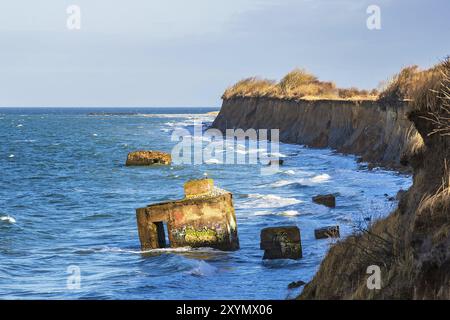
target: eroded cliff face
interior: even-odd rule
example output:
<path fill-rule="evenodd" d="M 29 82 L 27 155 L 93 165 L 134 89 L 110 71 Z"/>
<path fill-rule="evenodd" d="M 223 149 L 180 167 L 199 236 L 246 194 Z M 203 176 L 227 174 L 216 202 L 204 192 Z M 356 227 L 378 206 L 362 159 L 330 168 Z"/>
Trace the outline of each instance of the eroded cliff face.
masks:
<path fill-rule="evenodd" d="M 450 299 L 450 98 L 450 62 L 446 62 L 443 81 L 436 81 L 435 88 L 422 88 L 423 95 L 418 95 L 416 104 L 399 103 L 395 106 L 384 105 L 375 101 L 352 102 L 346 101 L 290 101 L 259 98 L 237 98 L 224 101 L 220 114 L 214 122 L 213 127 L 223 130 L 227 128 L 279 129 L 282 142 L 303 144 L 313 147 L 330 147 L 344 153 L 351 153 L 361 156 L 362 160 L 397 169 L 406 164 L 413 169 L 413 185 L 408 191 L 399 194 L 399 207 L 386 218 L 368 223 L 355 234 L 332 245 L 313 280 L 305 286 L 299 299 Z M 378 265 L 381 270 L 381 289 L 368 289 L 368 266 Z"/>
<path fill-rule="evenodd" d="M 299 299 L 450 299 L 450 162 L 450 136 L 432 134 L 433 128 L 426 119 L 428 113 L 420 112 L 412 112 L 409 117 L 415 124 L 424 140 L 424 145 L 411 154 L 409 159 L 414 171 L 413 186 L 401 196 L 398 209 L 386 218 L 375 222 L 359 233 L 333 245 L 320 267 L 318 272 L 312 281 L 306 285 Z M 367 285 L 367 268 L 372 265 L 381 267 L 381 289 L 369 289 Z"/>
<path fill-rule="evenodd" d="M 223 131 L 228 128 L 255 129 L 280 129 L 280 142 L 303 144 L 308 146 L 321 148 L 330 147 L 340 152 L 360 156 L 362 161 L 395 169 L 406 169 L 400 164 L 402 156 L 411 152 L 421 139 L 413 125 L 407 117 L 408 105 L 400 102 L 395 105 L 383 105 L 375 101 L 313 100 L 285 100 L 270 98 L 233 98 L 224 101 L 220 112 L 212 126 Z"/>

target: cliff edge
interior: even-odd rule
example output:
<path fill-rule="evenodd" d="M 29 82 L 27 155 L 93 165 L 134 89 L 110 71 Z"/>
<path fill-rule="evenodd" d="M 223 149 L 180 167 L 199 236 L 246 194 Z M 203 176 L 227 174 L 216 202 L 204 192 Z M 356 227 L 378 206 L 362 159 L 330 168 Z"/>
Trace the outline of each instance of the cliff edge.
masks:
<path fill-rule="evenodd" d="M 403 156 L 412 152 L 421 139 L 407 115 L 409 109 L 406 102 L 398 102 L 394 105 L 371 100 L 306 100 L 282 99 L 266 97 L 235 97 L 228 99 L 224 99 L 222 107 L 212 126 L 223 131 L 230 128 L 240 128 L 246 130 L 250 128 L 259 129 L 280 129 L 280 142 L 302 144 L 312 147 L 323 148 L 329 147 L 345 154 L 354 154 L 360 157 L 361 161 L 368 162 L 372 164 L 402 170 L 406 169 L 400 163 Z"/>
<path fill-rule="evenodd" d="M 408 117 L 413 122 L 424 142 L 422 146 L 409 155 L 408 160 L 413 169 L 413 186 L 402 195 L 398 207 L 391 215 L 368 226 L 359 233 L 344 240 L 331 247 L 318 272 L 310 283 L 305 286 L 299 299 L 450 299 L 450 170 L 449 166 L 450 148 L 450 63 L 448 59 L 439 66 L 440 71 L 439 76 L 418 87 Z M 381 289 L 369 290 L 367 286 L 367 268 L 370 264 L 381 267 Z"/>
<path fill-rule="evenodd" d="M 377 101 L 283 99 L 270 97 L 229 97 L 225 99 L 220 113 L 212 126 L 222 130 L 229 128 L 280 129 L 280 141 L 288 143 L 298 143 L 313 147 L 329 147 L 341 152 L 359 155 L 363 161 L 392 168 L 408 165 L 413 171 L 413 185 L 408 191 L 399 194 L 399 207 L 386 218 L 371 222 L 361 227 L 359 232 L 331 246 L 312 281 L 306 285 L 299 299 L 450 299 L 450 75 L 450 60 L 448 59 L 428 70 L 419 72 L 416 67 L 404 68 Z M 368 289 L 368 266 L 379 266 L 381 273 L 381 289 Z M 410 98 L 409 102 L 399 102 L 405 95 Z"/>

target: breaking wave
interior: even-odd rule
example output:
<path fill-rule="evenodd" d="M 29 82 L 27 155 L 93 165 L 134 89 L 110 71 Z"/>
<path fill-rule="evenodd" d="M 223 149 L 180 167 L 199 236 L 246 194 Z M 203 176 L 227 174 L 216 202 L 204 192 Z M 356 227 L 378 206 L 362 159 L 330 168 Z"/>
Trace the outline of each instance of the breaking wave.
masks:
<path fill-rule="evenodd" d="M 211 265 L 202 260 L 198 261 L 195 261 L 196 266 L 193 267 L 188 273 L 195 276 L 210 276 L 216 273 L 217 273 L 218 269 L 217 267 Z"/>
<path fill-rule="evenodd" d="M 17 223 L 16 222 L 15 218 L 12 217 L 8 215 L 4 216 L 0 216 L 0 221 L 3 222 L 11 224 Z"/>
<path fill-rule="evenodd" d="M 279 196 L 270 194 L 266 195 L 260 194 L 250 194 L 246 197 L 249 199 L 239 206 L 245 208 L 279 208 L 300 203 L 303 201 L 293 198 L 286 198 Z"/>
<path fill-rule="evenodd" d="M 326 174 L 320 174 L 322 175 L 317 175 L 313 177 L 309 178 L 303 178 L 295 180 L 279 180 L 269 185 L 272 187 L 282 187 L 295 184 L 310 186 L 314 185 L 328 182 L 331 178 L 330 175 Z"/>

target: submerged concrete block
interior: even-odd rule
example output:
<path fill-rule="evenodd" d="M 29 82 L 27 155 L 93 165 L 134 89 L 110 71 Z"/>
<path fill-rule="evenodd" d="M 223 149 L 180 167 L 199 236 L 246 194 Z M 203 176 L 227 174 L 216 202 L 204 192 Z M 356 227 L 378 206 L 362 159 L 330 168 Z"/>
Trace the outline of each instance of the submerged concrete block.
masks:
<path fill-rule="evenodd" d="M 324 205 L 331 208 L 335 208 L 336 204 L 335 197 L 336 199 L 335 195 L 331 194 L 327 194 L 325 195 L 319 195 L 312 198 L 312 199 L 315 203 Z"/>
<path fill-rule="evenodd" d="M 128 154 L 126 164 L 126 166 L 145 166 L 158 164 L 163 165 L 171 165 L 171 156 L 170 154 L 158 151 L 136 151 Z"/>
<path fill-rule="evenodd" d="M 314 234 L 315 232 L 315 238 L 317 239 L 332 238 L 336 238 L 340 237 L 340 233 L 339 226 L 326 226 L 328 227 L 318 228 L 320 229 L 315 229 Z"/>
<path fill-rule="evenodd" d="M 209 193 L 205 193 L 204 185 L 213 186 L 213 179 L 189 181 L 184 187 L 187 193 L 185 199 L 155 204 L 136 210 L 138 230 L 142 250 L 161 248 L 164 243 L 161 238 L 164 238 L 163 224 L 167 224 L 168 237 L 170 247 L 210 247 L 226 251 L 239 249 L 239 243 L 237 231 L 237 226 L 231 193 L 221 189 L 213 187 Z M 196 187 L 201 193 L 197 194 L 193 193 Z"/>
<path fill-rule="evenodd" d="M 266 228 L 261 231 L 261 238 L 260 249 L 265 250 L 263 259 L 292 259 L 296 260 L 302 258 L 302 251 L 300 231 L 298 227 L 294 226 L 285 226 L 281 227 L 272 227 Z"/>

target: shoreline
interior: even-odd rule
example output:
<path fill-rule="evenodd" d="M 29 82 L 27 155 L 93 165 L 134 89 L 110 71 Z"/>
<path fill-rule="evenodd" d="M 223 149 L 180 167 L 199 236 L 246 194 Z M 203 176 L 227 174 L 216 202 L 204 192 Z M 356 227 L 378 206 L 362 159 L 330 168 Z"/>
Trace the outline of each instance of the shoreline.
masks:
<path fill-rule="evenodd" d="M 285 100 L 273 98 L 238 98 L 224 99 L 222 107 L 212 126 L 217 129 L 280 129 L 280 142 L 300 144 L 318 148 L 330 148 L 338 152 L 357 155 L 364 162 L 402 172 L 402 168 L 409 168 L 413 174 L 413 184 L 408 190 L 397 194 L 399 201 L 398 207 L 385 218 L 370 221 L 366 227 L 331 246 L 314 277 L 303 289 L 298 299 L 450 299 L 450 223 L 450 176 L 448 172 L 448 160 L 450 156 L 450 143 L 445 120 L 448 111 L 445 107 L 448 97 L 448 74 L 450 65 L 448 61 L 443 63 L 443 85 L 436 81 L 436 90 L 422 90 L 416 101 L 400 101 L 388 104 L 379 101 L 307 100 Z M 368 284 L 368 268 L 376 266 L 385 290 L 372 290 Z M 427 101 L 433 101 L 431 108 Z"/>
<path fill-rule="evenodd" d="M 314 148 L 329 148 L 345 155 L 351 154 L 357 156 L 359 162 L 367 162 L 370 168 L 377 166 L 405 173 L 411 173 L 410 166 L 402 164 L 402 157 L 406 157 L 422 142 L 412 122 L 407 118 L 408 106 L 406 102 L 400 101 L 395 105 L 387 105 L 371 100 L 279 100 L 275 98 L 234 98 L 223 101 L 222 107 L 211 127 L 224 131 L 229 128 L 254 129 L 268 129 L 275 128 L 280 129 L 280 142 L 303 145 Z"/>

